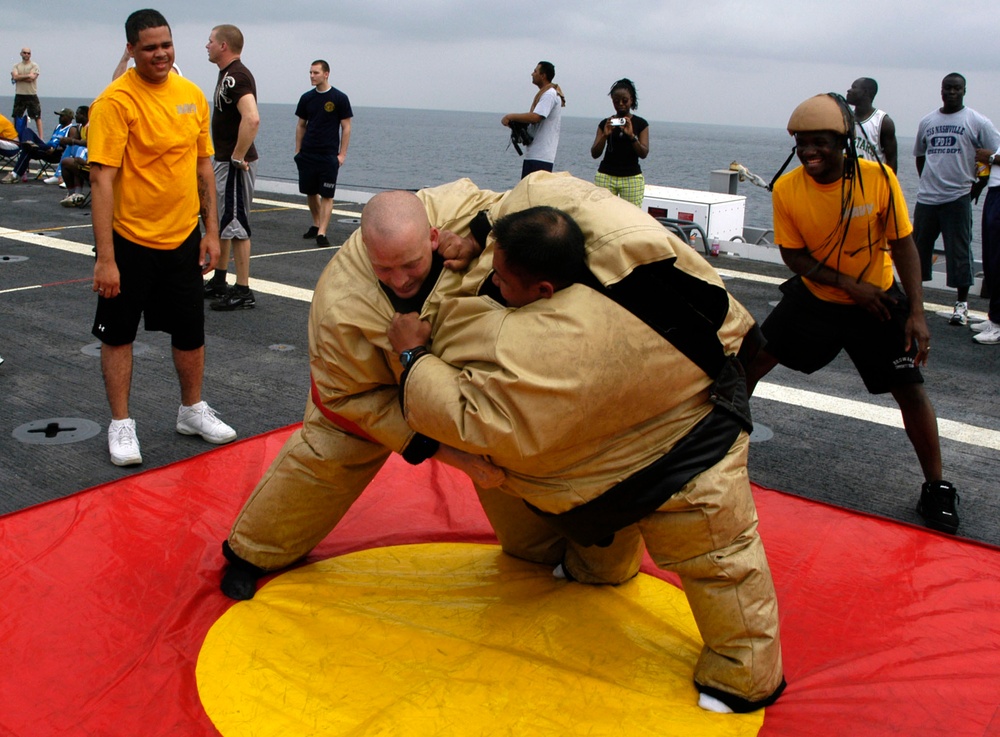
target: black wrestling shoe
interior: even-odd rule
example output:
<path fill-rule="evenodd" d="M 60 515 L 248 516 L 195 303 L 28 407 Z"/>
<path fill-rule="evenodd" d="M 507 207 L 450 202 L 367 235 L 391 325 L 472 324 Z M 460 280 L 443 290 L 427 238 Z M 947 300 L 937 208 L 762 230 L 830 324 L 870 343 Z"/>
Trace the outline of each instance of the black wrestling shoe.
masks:
<path fill-rule="evenodd" d="M 240 601 L 252 599 L 256 593 L 257 581 L 268 572 L 239 557 L 231 548 L 226 540 L 222 545 L 224 556 L 229 563 L 222 577 L 220 587 L 223 593 L 229 598 Z"/>
<path fill-rule="evenodd" d="M 957 513 L 957 508 L 959 497 L 953 485 L 945 481 L 925 482 L 922 487 L 921 494 L 916 510 L 923 518 L 927 527 L 940 531 L 952 534 L 956 532 L 959 525 L 959 517 Z"/>
<path fill-rule="evenodd" d="M 255 307 L 255 297 L 252 291 L 247 287 L 243 287 L 235 286 L 227 292 L 227 294 L 217 301 L 211 303 L 210 308 L 215 311 L 231 311 L 247 309 L 251 309 Z"/>
<path fill-rule="evenodd" d="M 303 239 L 312 239 L 317 237 L 318 233 L 318 229 L 316 226 L 312 226 L 302 235 Z"/>
<path fill-rule="evenodd" d="M 204 282 L 204 299 L 211 299 L 224 298 L 228 292 L 229 287 L 225 281 L 213 278 Z"/>
<path fill-rule="evenodd" d="M 325 247 L 330 246 L 330 242 L 325 234 L 323 235 L 318 235 L 316 238 L 316 245 L 319 247 Z"/>

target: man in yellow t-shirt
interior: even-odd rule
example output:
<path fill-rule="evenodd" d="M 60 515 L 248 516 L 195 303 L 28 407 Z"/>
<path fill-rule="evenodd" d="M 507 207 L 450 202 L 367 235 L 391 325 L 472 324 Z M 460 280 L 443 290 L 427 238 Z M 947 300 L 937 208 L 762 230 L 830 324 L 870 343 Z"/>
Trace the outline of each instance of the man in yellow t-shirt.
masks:
<path fill-rule="evenodd" d="M 213 268 L 220 254 L 207 100 L 196 85 L 170 72 L 175 58 L 171 31 L 164 17 L 155 10 L 139 10 L 129 16 L 125 25 L 128 50 L 136 65 L 106 88 L 92 106 L 88 142 L 97 258 L 92 289 L 99 294 L 93 332 L 102 342 L 102 369 L 112 415 L 108 436 L 112 463 L 122 466 L 142 463 L 134 422 L 129 416 L 132 350 L 140 318 L 144 315 L 146 329 L 170 332 L 174 362 L 180 381 L 182 401 L 175 430 L 219 444 L 234 440 L 237 432 L 218 419 L 201 397 L 204 362 L 204 319 L 201 275 Z M 203 237 L 199 227 L 199 213 L 206 230 Z"/>
<path fill-rule="evenodd" d="M 923 311 L 920 265 L 905 202 L 894 172 L 882 164 L 858 159 L 851 140 L 855 122 L 844 99 L 830 93 L 809 98 L 795 109 L 788 123 L 802 166 L 780 178 L 773 189 L 774 233 L 784 262 L 797 275 L 782 286 L 783 298 L 761 327 L 767 342 L 746 371 L 749 390 L 778 363 L 807 374 L 828 365 L 842 350 L 846 350 L 871 394 L 890 392 L 900 407 L 906 429 L 925 477 L 917 510 L 929 527 L 954 534 L 958 526 L 956 488 L 942 478 L 942 463 L 935 411 L 924 389 L 920 366 L 927 364 L 930 337 Z M 893 265 L 899 273 L 902 288 L 894 282 Z"/>

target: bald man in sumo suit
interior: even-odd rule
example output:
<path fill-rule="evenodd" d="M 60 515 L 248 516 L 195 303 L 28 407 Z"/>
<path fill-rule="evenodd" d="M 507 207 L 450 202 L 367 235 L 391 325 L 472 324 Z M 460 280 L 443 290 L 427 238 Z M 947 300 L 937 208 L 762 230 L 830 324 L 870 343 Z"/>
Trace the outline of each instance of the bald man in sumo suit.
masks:
<path fill-rule="evenodd" d="M 413 430 L 404 419 L 398 401 L 398 382 L 402 367 L 385 334 L 395 312 L 417 312 L 436 333 L 441 324 L 437 314 L 442 298 L 463 288 L 463 270 L 483 249 L 474 232 L 485 242 L 485 230 L 476 226 L 505 194 L 480 189 L 467 179 L 417 192 L 385 192 L 375 196 L 363 209 L 361 225 L 324 269 L 314 293 L 308 324 L 311 386 L 302 427 L 292 434 L 237 516 L 222 550 L 227 561 L 220 589 L 231 598 L 244 601 L 254 596 L 259 578 L 301 560 L 334 529 L 394 451 L 412 465 L 434 458 L 468 472 L 505 553 L 533 562 L 562 567 L 584 583 L 616 584 L 636 575 L 643 555 L 639 536 L 623 536 L 607 549 L 574 544 L 511 496 L 494 489 L 504 474 L 480 457 L 451 448 Z"/>

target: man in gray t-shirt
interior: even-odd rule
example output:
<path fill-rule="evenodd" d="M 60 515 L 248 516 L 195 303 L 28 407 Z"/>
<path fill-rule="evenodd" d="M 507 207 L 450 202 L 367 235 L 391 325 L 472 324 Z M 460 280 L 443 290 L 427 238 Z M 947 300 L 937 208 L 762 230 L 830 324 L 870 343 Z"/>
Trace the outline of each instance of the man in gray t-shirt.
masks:
<path fill-rule="evenodd" d="M 509 126 L 511 122 L 530 124 L 529 132 L 533 137 L 532 143 L 527 146 L 521 174 L 522 178 L 535 171 L 552 171 L 557 150 L 561 123 L 561 109 L 565 104 L 565 99 L 558 85 L 552 83 L 555 73 L 554 65 L 546 61 L 540 61 L 531 74 L 532 83 L 539 88 L 533 101 L 530 112 L 524 113 L 511 113 L 504 116 L 501 121 L 504 126 Z"/>
<path fill-rule="evenodd" d="M 1000 145 L 1000 134 L 990 120 L 974 110 L 965 107 L 966 80 L 961 74 L 952 73 L 943 78 L 941 92 L 943 106 L 925 116 L 919 124 L 914 149 L 916 165 L 920 179 L 914 216 L 915 240 L 920 255 L 923 281 L 930 280 L 934 245 L 938 235 L 942 236 L 946 255 L 947 285 L 956 288 L 956 302 L 949 322 L 953 325 L 966 325 L 968 320 L 967 294 L 974 281 L 973 261 L 971 248 L 972 220 L 970 191 L 976 177 L 976 148 L 996 150 Z"/>

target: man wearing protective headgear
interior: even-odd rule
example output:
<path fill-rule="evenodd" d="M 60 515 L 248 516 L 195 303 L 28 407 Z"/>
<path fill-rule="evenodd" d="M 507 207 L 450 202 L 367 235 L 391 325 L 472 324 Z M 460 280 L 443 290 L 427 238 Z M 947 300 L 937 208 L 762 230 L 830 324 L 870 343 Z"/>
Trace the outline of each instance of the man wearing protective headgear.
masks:
<path fill-rule="evenodd" d="M 761 327 L 767 342 L 746 371 L 749 390 L 778 363 L 807 374 L 828 365 L 843 349 L 849 354 L 870 393 L 891 393 L 901 409 L 905 429 L 918 457 L 925 479 L 917 509 L 929 527 L 954 534 L 959 524 L 955 487 L 942 479 L 942 464 L 935 411 L 924 389 L 920 366 L 926 364 L 931 342 L 924 315 L 919 261 L 905 202 L 894 172 L 880 163 L 858 159 L 850 143 L 855 121 L 845 101 L 832 93 L 809 98 L 794 110 L 788 124 L 802 166 L 780 178 L 773 189 L 774 232 L 783 260 L 796 275 L 782 286 L 783 298 Z M 899 273 L 901 285 L 894 282 L 893 265 Z"/>

